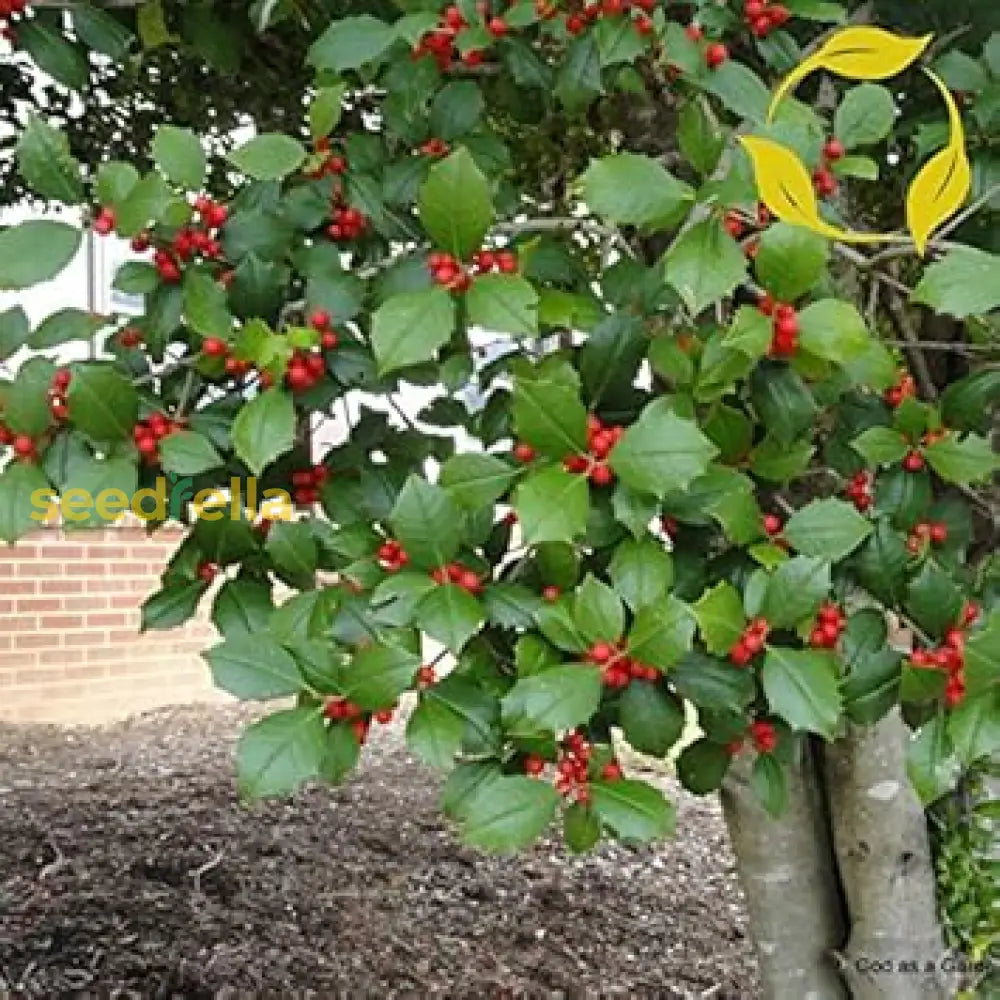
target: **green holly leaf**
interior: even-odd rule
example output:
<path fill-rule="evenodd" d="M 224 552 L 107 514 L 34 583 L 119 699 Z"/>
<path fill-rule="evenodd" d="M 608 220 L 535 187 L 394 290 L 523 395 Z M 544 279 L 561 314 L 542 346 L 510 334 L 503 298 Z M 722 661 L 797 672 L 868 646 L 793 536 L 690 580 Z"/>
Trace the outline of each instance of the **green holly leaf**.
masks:
<path fill-rule="evenodd" d="M 675 289 L 692 315 L 697 316 L 708 306 L 730 294 L 747 277 L 747 260 L 740 246 L 728 233 L 718 219 L 710 219 L 701 222 L 686 231 L 668 251 L 664 260 L 666 281 Z"/>
<path fill-rule="evenodd" d="M 629 779 L 622 779 L 614 781 L 597 780 L 590 783 L 592 808 L 603 824 L 615 832 L 622 840 L 644 842 L 666 836 L 673 832 L 676 818 L 675 810 L 659 790 L 642 781 Z"/>
<path fill-rule="evenodd" d="M 49 496 L 54 493 L 46 477 L 36 464 L 11 461 L 0 474 L 0 538 L 11 544 L 30 531 L 39 528 L 45 516 Z"/>
<path fill-rule="evenodd" d="M 591 32 L 586 32 L 569 43 L 553 89 L 554 94 L 561 104 L 570 112 L 582 111 L 598 96 L 605 92 L 601 71 L 601 56 L 596 40 Z"/>
<path fill-rule="evenodd" d="M 278 521 L 272 525 L 267 538 L 265 550 L 279 574 L 288 584 L 299 589 L 309 589 L 314 585 L 319 559 L 319 551 L 316 539 L 307 521 Z"/>
<path fill-rule="evenodd" d="M 685 489 L 690 482 L 706 472 L 709 462 L 719 451 L 693 421 L 681 418 L 671 409 L 672 399 L 660 399 L 648 405 L 634 424 L 630 427 L 611 453 L 610 463 L 614 471 L 627 485 L 640 492 L 651 494 L 659 498 L 672 491 Z"/>
<path fill-rule="evenodd" d="M 203 654 L 211 669 L 215 685 L 242 700 L 263 700 L 297 694 L 305 685 L 294 658 L 273 637 L 265 633 L 247 634 L 232 637 Z"/>
<path fill-rule="evenodd" d="M 750 786 L 765 811 L 773 818 L 780 817 L 787 807 L 788 792 L 785 772 L 776 759 L 770 754 L 763 754 L 756 758 L 750 775 Z"/>
<path fill-rule="evenodd" d="M 141 619 L 140 632 L 151 630 L 167 630 L 176 628 L 191 619 L 195 613 L 200 599 L 205 589 L 204 584 L 199 581 L 193 581 L 167 585 L 149 596 L 141 607 Z"/>
<path fill-rule="evenodd" d="M 459 510 L 447 489 L 429 483 L 419 476 L 410 475 L 397 498 L 389 518 L 396 539 L 400 541 L 414 565 L 425 568 L 437 568 L 449 562 L 458 551 L 462 538 L 462 518 Z"/>
<path fill-rule="evenodd" d="M 720 788 L 730 764 L 731 758 L 723 746 L 703 738 L 686 747 L 677 758 L 676 765 L 677 775 L 684 788 L 696 795 L 706 795 L 716 791 Z"/>
<path fill-rule="evenodd" d="M 44 198 L 69 204 L 77 204 L 85 198 L 80 163 L 71 155 L 68 140 L 62 132 L 46 123 L 36 115 L 30 114 L 17 143 L 17 159 L 19 172 L 31 188 Z"/>
<path fill-rule="evenodd" d="M 489 183 L 468 150 L 464 146 L 434 165 L 421 186 L 418 202 L 420 219 L 435 245 L 462 260 L 468 259 L 473 252 L 481 248 L 483 239 L 493 222 L 494 210 Z"/>
<path fill-rule="evenodd" d="M 673 666 L 691 649 L 695 628 L 695 619 L 689 607 L 669 594 L 662 602 L 642 608 L 635 616 L 628 638 L 629 655 L 643 663 L 665 670 Z"/>
<path fill-rule="evenodd" d="M 969 695 L 977 694 L 1000 683 L 1000 612 L 994 612 L 982 628 L 973 633 L 966 644 L 965 656 L 966 682 Z"/>
<path fill-rule="evenodd" d="M 754 261 L 756 274 L 762 286 L 780 301 L 794 302 L 812 289 L 826 273 L 830 250 L 827 239 L 805 228 L 778 222 L 768 227 L 761 235 L 759 249 Z"/>
<path fill-rule="evenodd" d="M 340 73 L 346 70 L 359 68 L 365 64 L 379 60 L 397 40 L 396 30 L 393 26 L 366 14 L 333 21 L 312 45 L 307 53 L 306 62 L 317 69 Z"/>
<path fill-rule="evenodd" d="M 790 444 L 803 435 L 812 430 L 818 408 L 814 397 L 800 377 L 789 365 L 761 364 L 752 372 L 750 380 L 751 401 L 761 422 L 773 438 L 781 444 Z"/>
<path fill-rule="evenodd" d="M 972 316 L 986 314 L 1000 307 L 1000 256 L 969 247 L 961 247 L 950 251 L 939 261 L 927 267 L 912 296 L 912 301 L 926 305 L 939 313 L 950 315 L 960 320 Z"/>
<path fill-rule="evenodd" d="M 513 505 L 519 520 L 524 544 L 533 545 L 544 542 L 571 542 L 585 531 L 590 508 L 589 491 L 586 477 L 569 473 L 559 466 L 551 466 L 539 471 L 529 473 L 514 492 Z"/>
<path fill-rule="evenodd" d="M 267 133 L 256 136 L 227 154 L 227 160 L 243 173 L 256 180 L 280 180 L 296 171 L 305 160 L 306 150 L 296 139 L 281 133 Z"/>
<path fill-rule="evenodd" d="M 62 33 L 61 29 L 38 16 L 29 20 L 21 19 L 17 26 L 17 47 L 27 53 L 35 66 L 69 89 L 79 91 L 87 85 L 89 75 L 87 58 L 82 48 L 69 42 Z"/>
<path fill-rule="evenodd" d="M 604 641 L 615 642 L 623 635 L 625 622 L 625 611 L 620 599 L 613 589 L 598 580 L 592 574 L 588 574 L 577 590 L 574 601 L 574 620 L 580 633 L 590 642 Z"/>
<path fill-rule="evenodd" d="M 541 730 L 561 731 L 587 722 L 598 709 L 602 691 L 601 670 L 595 667 L 573 664 L 554 667 L 518 680 L 501 701 L 502 715 L 505 728 L 511 735 L 529 736 Z"/>
<path fill-rule="evenodd" d="M 125 62 L 130 48 L 135 38 L 134 34 L 119 20 L 110 13 L 94 6 L 87 5 L 73 8 L 71 16 L 74 34 L 89 48 L 109 57 L 119 63 Z"/>
<path fill-rule="evenodd" d="M 58 311 L 48 316 L 31 335 L 27 345 L 36 350 L 42 350 L 60 345 L 73 340 L 89 341 L 97 330 L 104 326 L 105 320 L 87 311 L 70 307 Z"/>
<path fill-rule="evenodd" d="M 1000 466 L 1000 460 L 987 439 L 975 434 L 969 434 L 962 438 L 950 435 L 926 447 L 924 452 L 927 462 L 938 476 L 946 482 L 963 485 L 988 480 Z"/>
<path fill-rule="evenodd" d="M 420 664 L 420 658 L 412 652 L 396 645 L 376 644 L 360 649 L 343 675 L 343 695 L 366 710 L 377 710 L 393 705 L 402 693 L 411 687 Z"/>
<path fill-rule="evenodd" d="M 294 446 L 295 432 L 295 409 L 289 394 L 276 388 L 257 396 L 239 410 L 232 424 L 232 441 L 237 457 L 246 464 L 255 475 L 260 475 L 263 469 Z"/>
<path fill-rule="evenodd" d="M 519 439 L 532 445 L 539 453 L 554 458 L 561 459 L 568 455 L 584 452 L 586 445 L 586 432 L 587 412 L 580 400 L 578 390 L 566 384 L 545 379 L 518 378 L 515 384 L 512 411 L 515 431 Z"/>
<path fill-rule="evenodd" d="M 446 487 L 458 504 L 474 510 L 490 506 L 507 492 L 520 475 L 520 471 L 495 456 L 479 453 L 465 453 L 453 456 L 443 465 L 439 479 L 440 486 Z"/>
<path fill-rule="evenodd" d="M 799 339 L 800 346 L 814 356 L 842 365 L 848 364 L 864 356 L 870 344 L 871 336 L 862 318 L 852 304 L 838 300 L 826 299 L 811 304 L 799 313 L 800 334 Z"/>
<path fill-rule="evenodd" d="M 843 707 L 839 684 L 839 674 L 835 655 L 826 651 L 793 650 L 781 647 L 769 647 L 766 654 L 762 674 L 763 687 L 770 709 L 794 728 L 813 732 L 832 740 L 835 735 Z"/>
<path fill-rule="evenodd" d="M 741 598 L 733 585 L 727 581 L 722 581 L 706 591 L 692 607 L 702 638 L 708 652 L 714 655 L 726 655 L 743 633 L 746 621 Z"/>
<path fill-rule="evenodd" d="M 619 721 L 627 741 L 636 751 L 660 758 L 664 757 L 681 736 L 685 723 L 683 705 L 677 697 L 668 693 L 661 686 L 633 680 L 620 696 L 618 707 Z"/>
<path fill-rule="evenodd" d="M 419 629 L 457 655 L 482 625 L 484 617 L 483 605 L 464 589 L 452 584 L 444 584 L 436 587 L 423 597 L 414 609 L 414 622 Z"/>
<path fill-rule="evenodd" d="M 96 365 L 88 364 L 75 367 L 67 398 L 72 422 L 75 428 L 96 441 L 107 442 L 129 438 L 138 418 L 139 397 L 131 382 L 108 365 Z"/>
<path fill-rule="evenodd" d="M 181 430 L 172 432 L 160 442 L 160 458 L 162 470 L 184 476 L 193 476 L 221 466 L 224 461 L 209 439 L 199 433 Z"/>
<path fill-rule="evenodd" d="M 551 785 L 522 776 L 496 776 L 482 781 L 469 796 L 463 800 L 460 816 L 462 840 L 469 845 L 486 851 L 513 852 L 526 847 L 539 837 L 553 820 L 560 798 Z"/>
<path fill-rule="evenodd" d="M 580 179 L 584 201 L 593 213 L 623 225 L 633 225 L 649 231 L 672 227 L 684 216 L 693 201 L 694 193 L 688 185 L 676 179 L 654 158 L 630 153 L 621 153 L 594 160 Z M 632 29 L 625 21 L 627 29 Z"/>
<path fill-rule="evenodd" d="M 922 803 L 926 807 L 954 788 L 961 774 L 962 768 L 949 734 L 946 718 L 942 715 L 937 715 L 924 724 L 918 731 L 911 736 L 907 747 L 906 762 L 907 774 Z"/>
<path fill-rule="evenodd" d="M 599 842 L 601 834 L 601 824 L 593 810 L 574 801 L 566 808 L 563 818 L 564 824 L 563 828 L 564 838 L 567 848 L 574 853 L 583 853 L 590 850 Z"/>
<path fill-rule="evenodd" d="M 380 375 L 434 359 L 437 351 L 451 339 L 455 328 L 455 313 L 453 300 L 445 289 L 437 286 L 400 294 L 387 299 L 372 315 L 372 344 Z"/>
<path fill-rule="evenodd" d="M 203 186 L 206 169 L 206 158 L 199 139 L 190 129 L 161 124 L 157 129 L 152 146 L 153 160 L 169 181 L 181 188 L 189 190 L 198 190 Z"/>
<path fill-rule="evenodd" d="M 873 531 L 872 524 L 858 513 L 853 504 L 833 498 L 822 500 L 814 500 L 795 513 L 786 524 L 784 530 L 784 538 L 800 553 L 838 562 L 855 550 Z"/>
<path fill-rule="evenodd" d="M 475 277 L 466 297 L 469 322 L 489 330 L 517 335 L 535 335 L 538 331 L 538 295 L 530 283 L 518 275 L 506 274 L 487 274 Z"/>
<path fill-rule="evenodd" d="M 897 464 L 911 448 L 903 435 L 892 428 L 877 426 L 868 429 L 851 441 L 850 447 L 860 455 L 870 465 L 876 466 Z"/>
<path fill-rule="evenodd" d="M 303 784 L 319 775 L 327 752 L 327 734 L 320 708 L 314 706 L 288 709 L 274 713 L 248 727 L 239 740 L 236 753 L 237 778 L 240 794 L 249 798 L 290 795 Z"/>
<path fill-rule="evenodd" d="M 779 628 L 794 627 L 815 614 L 819 606 L 828 595 L 831 587 L 830 564 L 826 560 L 803 555 L 789 560 L 778 567 L 768 579 L 759 613 L 768 620 L 772 627 Z"/>
<path fill-rule="evenodd" d="M 673 581 L 674 576 L 672 559 L 669 552 L 659 543 L 649 536 L 641 539 L 626 539 L 617 546 L 608 571 L 616 592 L 634 612 L 643 607 L 658 602 L 665 596 Z"/>
<path fill-rule="evenodd" d="M 958 757 L 966 767 L 986 758 L 1000 750 L 1000 686 L 973 697 L 966 697 L 951 713 L 948 719 L 947 730 Z"/>
<path fill-rule="evenodd" d="M 441 770 L 446 770 L 453 766 L 455 756 L 461 747 L 465 726 L 464 720 L 440 700 L 423 696 L 407 721 L 406 734 L 407 747 L 429 766 Z"/>
<path fill-rule="evenodd" d="M 923 564 L 919 574 L 909 582 L 905 602 L 907 612 L 925 632 L 940 637 L 957 619 L 962 605 L 962 594 L 949 575 L 931 560 Z"/>
<path fill-rule="evenodd" d="M 21 290 L 52 279 L 61 272 L 75 256 L 80 246 L 82 235 L 79 230 L 65 223 L 48 220 L 30 220 L 0 231 L 0 291 Z"/>
<path fill-rule="evenodd" d="M 218 631 L 227 638 L 258 633 L 266 629 L 273 609 L 270 585 L 251 580 L 235 579 L 226 581 L 220 589 L 213 603 L 212 621 Z"/>
<path fill-rule="evenodd" d="M 892 131 L 896 118 L 896 107 L 891 93 L 884 87 L 870 83 L 864 83 L 847 91 L 836 112 L 834 122 L 834 133 L 847 149 L 876 144 L 886 138 Z"/>

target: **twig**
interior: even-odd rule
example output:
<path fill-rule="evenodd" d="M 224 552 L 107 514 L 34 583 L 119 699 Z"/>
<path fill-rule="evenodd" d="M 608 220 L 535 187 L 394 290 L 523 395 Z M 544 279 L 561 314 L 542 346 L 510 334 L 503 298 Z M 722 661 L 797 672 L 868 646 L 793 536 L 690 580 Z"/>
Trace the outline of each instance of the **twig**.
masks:
<path fill-rule="evenodd" d="M 922 344 L 918 333 L 913 324 L 902 299 L 897 294 L 889 295 L 888 304 L 890 315 L 897 329 L 907 343 L 906 352 L 923 395 L 929 400 L 938 400 L 938 393 L 922 350 Z"/>
<path fill-rule="evenodd" d="M 214 857 L 196 869 L 187 873 L 192 877 L 194 882 L 194 891 L 199 894 L 202 894 L 201 883 L 201 878 L 220 864 L 225 856 L 223 851 L 219 850 Z"/>
<path fill-rule="evenodd" d="M 187 372 L 176 408 L 176 414 L 179 418 L 184 416 L 197 376 L 195 369 L 192 366 Z"/>
<path fill-rule="evenodd" d="M 48 829 L 41 822 L 30 808 L 26 808 L 26 813 L 35 829 L 43 836 L 47 844 L 56 857 L 40 869 L 38 875 L 38 880 L 42 881 L 58 872 L 71 863 L 66 857 Z"/>
<path fill-rule="evenodd" d="M 994 198 L 1000 194 L 1000 182 L 991 187 L 957 216 L 948 222 L 937 235 L 937 239 L 944 239 L 954 232 Z"/>
<path fill-rule="evenodd" d="M 956 353 L 967 355 L 1000 351 L 1000 344 L 992 345 L 969 344 L 962 342 L 934 341 L 920 340 L 920 346 L 922 350 L 926 350 Z M 884 339 L 880 342 L 889 346 L 906 347 L 910 346 L 909 342 L 904 340 L 890 340 Z"/>

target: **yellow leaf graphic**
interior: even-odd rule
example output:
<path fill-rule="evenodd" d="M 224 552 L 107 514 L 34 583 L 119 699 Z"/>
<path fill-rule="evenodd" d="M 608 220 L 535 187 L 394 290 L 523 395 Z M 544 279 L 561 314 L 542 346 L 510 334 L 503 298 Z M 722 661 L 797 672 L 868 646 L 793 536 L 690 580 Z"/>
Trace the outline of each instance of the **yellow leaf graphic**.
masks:
<path fill-rule="evenodd" d="M 761 199 L 773 215 L 787 223 L 804 227 L 841 242 L 876 243 L 887 239 L 884 235 L 843 231 L 829 224 L 821 217 L 812 179 L 805 165 L 792 150 L 774 141 L 759 137 L 742 137 L 740 141 L 746 150 L 753 164 L 758 192 Z"/>
<path fill-rule="evenodd" d="M 880 28 L 860 26 L 846 28 L 833 34 L 818 50 L 793 70 L 782 82 L 775 93 L 768 111 L 768 119 L 772 120 L 779 102 L 808 75 L 818 69 L 825 69 L 840 76 L 857 80 L 883 80 L 898 74 L 918 59 L 932 39 L 931 35 L 915 38 L 899 36 Z"/>
<path fill-rule="evenodd" d="M 919 254 L 924 255 L 931 235 L 944 221 L 957 212 L 967 198 L 972 186 L 971 169 L 965 147 L 964 127 L 958 109 L 949 89 L 939 77 L 929 70 L 924 70 L 940 91 L 948 108 L 950 131 L 948 144 L 925 164 L 914 179 L 907 193 L 906 206 L 907 224 Z"/>

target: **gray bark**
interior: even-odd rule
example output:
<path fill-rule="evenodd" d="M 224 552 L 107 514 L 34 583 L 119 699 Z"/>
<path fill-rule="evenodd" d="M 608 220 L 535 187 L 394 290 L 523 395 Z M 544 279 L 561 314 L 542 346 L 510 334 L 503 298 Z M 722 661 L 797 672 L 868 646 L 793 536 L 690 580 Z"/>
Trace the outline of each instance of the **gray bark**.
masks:
<path fill-rule="evenodd" d="M 846 935 L 818 769 L 810 744 L 802 740 L 800 757 L 788 768 L 788 808 L 780 818 L 772 819 L 761 807 L 748 783 L 754 755 L 745 752 L 734 759 L 720 796 L 749 910 L 751 931 L 759 956 L 761 978 L 767 1000 L 843 1000 L 848 996 L 833 957 Z"/>
<path fill-rule="evenodd" d="M 825 748 L 829 801 L 835 851 L 851 924 L 848 942 L 843 954 L 843 972 L 855 1000 L 941 1000 L 949 995 L 939 971 L 945 950 L 936 910 L 934 873 L 923 809 L 906 776 L 904 755 L 908 731 L 895 710 L 873 727 L 851 727 L 846 737 Z"/>

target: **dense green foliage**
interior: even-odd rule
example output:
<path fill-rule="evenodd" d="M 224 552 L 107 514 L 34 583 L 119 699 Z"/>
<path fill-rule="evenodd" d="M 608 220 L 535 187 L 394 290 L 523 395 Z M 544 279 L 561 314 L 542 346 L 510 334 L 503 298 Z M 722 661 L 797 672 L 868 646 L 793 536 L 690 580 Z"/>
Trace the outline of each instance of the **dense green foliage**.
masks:
<path fill-rule="evenodd" d="M 418 5 L 325 20 L 286 77 L 309 79 L 302 120 L 262 129 L 213 173 L 200 129 L 160 125 L 142 162 L 79 163 L 62 132 L 37 115 L 18 136 L 19 175 L 42 199 L 94 207 L 93 228 L 132 239 L 139 255 L 117 273 L 116 288 L 145 298 L 140 317 L 96 317 L 64 308 L 33 329 L 18 306 L 0 314 L 0 359 L 31 354 L 0 387 L 0 417 L 11 458 L 0 477 L 0 537 L 12 542 L 30 530 L 36 490 L 136 491 L 166 474 L 189 478 L 195 492 L 251 476 L 294 495 L 296 518 L 196 520 L 144 608 L 146 628 L 173 628 L 209 599 L 222 641 L 206 654 L 217 685 L 244 699 L 296 698 L 246 731 L 238 756 L 240 787 L 249 795 L 283 794 L 316 777 L 337 781 L 353 768 L 370 725 L 417 691 L 406 734 L 415 753 L 449 772 L 443 805 L 469 843 L 493 850 L 526 846 L 560 813 L 568 846 L 586 850 L 605 833 L 640 841 L 669 831 L 673 810 L 657 789 L 622 774 L 611 741 L 616 726 L 633 748 L 662 758 L 679 742 L 687 708 L 696 712 L 700 735 L 678 755 L 680 780 L 700 795 L 719 788 L 734 753 L 755 753 L 754 785 L 769 812 L 782 812 L 785 764 L 808 734 L 833 741 L 849 721 L 869 725 L 900 703 L 912 728 L 910 776 L 925 803 L 942 797 L 967 767 L 1000 747 L 1000 576 L 987 488 L 999 464 L 989 438 L 1000 385 L 995 359 L 1000 263 L 972 218 L 919 261 L 908 245 L 853 251 L 761 213 L 750 165 L 734 140 L 737 129 L 781 140 L 815 169 L 829 218 L 856 228 L 899 228 L 908 177 L 947 134 L 943 113 L 914 72 L 899 85 L 813 82 L 764 124 L 771 86 L 845 8 L 816 0 L 790 1 L 787 22 L 754 40 L 737 5 L 684 8 L 614 3 L 581 10 L 520 1 L 506 10 Z M 980 213 L 993 207 L 1000 35 L 930 56 L 966 104 Z M 80 232 L 48 220 L 0 231 L 0 289 L 22 289 L 56 276 L 78 248 Z M 93 340 L 102 357 L 57 369 L 50 352 L 71 340 Z M 50 14 L 17 24 L 22 42 L 49 72 L 76 86 L 28 42 Z M 423 635 L 456 660 L 445 677 L 424 659 Z M 400 402 L 407 384 L 433 397 L 411 419 Z M 336 443 L 316 455 L 310 441 L 335 420 Z"/>

